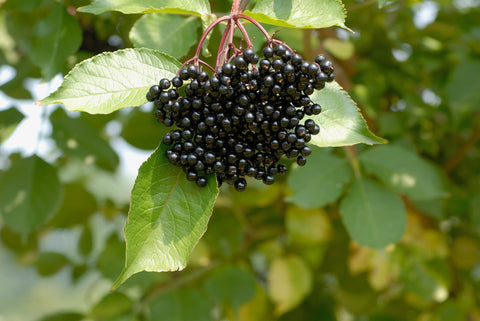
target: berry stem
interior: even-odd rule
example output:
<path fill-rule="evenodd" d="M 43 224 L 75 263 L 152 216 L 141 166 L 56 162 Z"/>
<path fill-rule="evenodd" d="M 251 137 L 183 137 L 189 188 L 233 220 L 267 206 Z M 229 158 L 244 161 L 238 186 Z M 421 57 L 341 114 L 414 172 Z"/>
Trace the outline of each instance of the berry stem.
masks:
<path fill-rule="evenodd" d="M 241 0 L 234 0 L 232 5 L 231 14 L 233 16 L 237 15 L 238 13 L 239 15 L 240 5 Z"/>
<path fill-rule="evenodd" d="M 239 29 L 242 33 L 244 37 L 246 42 L 247 42 L 247 48 L 252 48 L 253 46 L 251 41 L 246 30 L 241 21 L 237 20 L 235 20 L 235 22 Z"/>
<path fill-rule="evenodd" d="M 194 63 L 198 60 L 203 44 L 207 36 L 215 26 L 224 21 L 233 19 L 231 15 L 227 15 L 229 16 L 224 16 L 217 19 L 211 24 L 208 26 L 202 35 L 197 46 L 196 52 L 193 58 L 195 58 Z"/>
<path fill-rule="evenodd" d="M 268 33 L 263 27 L 262 25 L 252 18 L 243 14 L 239 14 L 234 18 L 240 18 L 248 21 L 255 25 L 265 36 L 269 42 L 272 40 L 272 39 Z"/>

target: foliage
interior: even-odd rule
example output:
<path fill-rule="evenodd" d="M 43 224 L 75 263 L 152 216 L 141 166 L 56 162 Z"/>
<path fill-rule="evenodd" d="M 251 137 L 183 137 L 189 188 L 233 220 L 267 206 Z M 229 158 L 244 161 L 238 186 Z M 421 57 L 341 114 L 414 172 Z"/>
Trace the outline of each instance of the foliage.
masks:
<path fill-rule="evenodd" d="M 171 78 L 185 59 L 192 56 L 201 33 L 216 15 L 229 14 L 231 1 L 165 1 L 7 0 L 0 9 L 0 65 L 13 67 L 16 74 L 0 86 L 10 103 L 0 110 L 0 277 L 6 282 L 0 291 L 0 318 L 11 320 L 308 320 L 479 320 L 480 182 L 480 128 L 478 78 L 480 33 L 476 23 L 480 7 L 474 2 L 427 1 L 437 15 L 432 22 L 423 26 L 417 19 L 427 2 L 326 0 L 318 1 L 295 1 L 251 0 L 244 13 L 260 21 L 270 34 L 288 43 L 310 61 L 321 52 L 334 62 L 337 81 L 311 97 L 324 108 L 315 119 L 322 131 L 311 143 L 313 152 L 304 168 L 285 161 L 290 173 L 270 187 L 253 181 L 242 194 L 225 185 L 218 190 L 213 179 L 201 191 L 165 160 L 159 141 L 166 129 L 154 122 L 150 104 L 144 105 L 146 91 L 162 77 Z M 48 140 L 48 146 L 30 155 L 7 148 L 15 127 L 41 108 L 44 126 L 52 129 L 38 136 L 37 146 Z M 135 186 L 125 180 L 124 147 L 146 150 L 152 154 L 140 168 Z M 60 73 L 66 76 L 61 86 L 47 97 L 36 97 L 24 81 L 33 77 L 48 81 Z M 223 26 L 214 29 L 202 53 L 216 53 Z M 40 98 L 39 104 L 64 104 L 52 112 L 44 107 L 14 108 L 31 98 Z M 254 49 L 265 38 L 248 23 L 247 30 L 254 37 Z M 141 271 L 171 271 L 186 268 L 179 272 L 158 273 Z M 123 190 L 131 190 L 131 205 Z M 201 57 L 211 63 L 217 57 Z M 118 289 L 110 294 L 112 284 Z"/>

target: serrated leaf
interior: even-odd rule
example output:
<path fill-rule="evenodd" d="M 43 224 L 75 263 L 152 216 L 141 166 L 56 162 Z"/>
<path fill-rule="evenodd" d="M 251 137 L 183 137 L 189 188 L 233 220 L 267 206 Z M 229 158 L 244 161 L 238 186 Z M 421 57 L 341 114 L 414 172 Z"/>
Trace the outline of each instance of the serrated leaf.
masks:
<path fill-rule="evenodd" d="M 350 97 L 335 81 L 331 83 L 327 83 L 324 89 L 314 92 L 310 97 L 313 102 L 322 105 L 322 111 L 319 115 L 309 116 L 304 119 L 312 118 L 320 127 L 320 134 L 312 136 L 311 144 L 321 147 L 336 146 L 346 146 L 361 143 L 369 144 L 370 145 L 387 143 L 384 139 L 378 137 L 369 131 L 365 121 L 354 101 Z"/>
<path fill-rule="evenodd" d="M 56 169 L 37 156 L 30 157 L 17 160 L 0 178 L 0 213 L 3 217 L 5 225 L 14 231 L 23 235 L 26 235 L 45 224 L 57 210 L 63 194 L 63 190 L 58 178 Z"/>
<path fill-rule="evenodd" d="M 255 295 L 255 278 L 249 271 L 235 266 L 220 266 L 214 270 L 205 283 L 205 289 L 210 298 L 218 302 L 232 306 L 237 312 L 242 304 L 250 300 Z"/>
<path fill-rule="evenodd" d="M 125 266 L 121 274 L 113 285 L 114 290 L 132 275 L 141 271 L 173 271 L 182 270 L 186 265 L 190 254 L 197 242 L 205 232 L 218 191 L 216 179 L 210 176 L 206 187 L 200 188 L 194 183 L 187 180 L 182 169 L 170 164 L 164 154 L 167 148 L 162 144 L 141 167 L 132 192 L 129 216 L 124 230 L 127 248 Z"/>
<path fill-rule="evenodd" d="M 195 15 L 199 16 L 210 13 L 210 7 L 207 0 L 138 0 L 134 1 L 128 0 L 97 0 L 90 4 L 90 5 L 79 8 L 79 11 L 98 15 L 106 11 L 118 11 L 127 14 L 136 14 L 158 12 Z"/>
<path fill-rule="evenodd" d="M 312 154 L 308 159 L 308 166 L 293 168 L 287 180 L 289 186 L 293 193 L 287 200 L 299 206 L 307 209 L 324 206 L 337 200 L 343 192 L 347 184 L 351 181 L 353 174 L 348 162 L 340 157 L 323 152 L 319 148 L 313 147 Z"/>
<path fill-rule="evenodd" d="M 0 111 L 0 144 L 7 140 L 14 131 L 16 127 L 24 117 L 22 113 L 13 107 L 6 110 Z"/>
<path fill-rule="evenodd" d="M 414 153 L 401 147 L 393 145 L 386 145 L 376 147 L 368 150 L 360 155 L 359 159 L 367 172 L 377 177 L 400 193 L 404 194 L 413 200 L 429 200 L 444 197 L 448 194 L 439 171 L 431 164 Z"/>
<path fill-rule="evenodd" d="M 313 276 L 310 269 L 300 257 L 293 255 L 276 259 L 271 264 L 268 276 L 268 283 L 269 295 L 275 305 L 275 315 L 281 315 L 291 310 L 300 304 L 307 295 L 311 292 L 313 284 Z"/>
<path fill-rule="evenodd" d="M 150 312 L 151 320 L 174 321 L 211 321 L 211 314 L 212 304 L 202 292 L 194 288 L 185 288 L 161 294 L 153 300 L 150 306 Z"/>
<path fill-rule="evenodd" d="M 174 57 L 181 57 L 188 53 L 191 47 L 198 42 L 197 31 L 201 27 L 201 22 L 197 17 L 191 16 L 184 16 L 160 13 L 151 13 L 143 16 L 135 23 L 130 32 L 129 37 L 132 43 L 137 47 L 144 47 L 159 50 Z M 162 30 L 168 30 L 168 32 L 162 32 Z"/>
<path fill-rule="evenodd" d="M 401 238 L 406 227 L 406 211 L 402 200 L 398 195 L 375 182 L 365 179 L 357 179 L 349 189 L 347 194 L 340 204 L 340 213 L 344 224 L 352 239 L 364 246 L 376 248 L 382 248 L 391 243 L 397 242 Z"/>
<path fill-rule="evenodd" d="M 63 103 L 68 110 L 77 111 L 83 111 L 93 114 L 106 114 L 125 107 L 138 106 L 147 102 L 145 96 L 149 88 L 163 78 L 173 78 L 181 64 L 174 58 L 158 51 L 144 48 L 138 49 L 127 49 L 103 53 L 81 62 L 70 71 L 59 88 L 47 97 L 35 104 L 46 105 L 57 103 Z"/>
<path fill-rule="evenodd" d="M 113 170 L 118 164 L 119 160 L 118 156 L 107 141 L 100 136 L 97 130 L 86 122 L 78 118 L 72 118 L 68 116 L 60 110 L 51 116 L 51 121 L 53 129 L 52 136 L 59 147 L 67 154 L 71 154 L 79 158 L 87 163 L 95 162 L 102 166 Z"/>
<path fill-rule="evenodd" d="M 34 32 L 32 42 L 31 59 L 34 64 L 41 68 L 43 77 L 48 80 L 52 78 L 56 73 L 60 72 L 62 65 L 69 56 L 78 50 L 82 41 L 82 30 L 77 20 L 71 15 L 67 11 L 63 5 L 58 4 L 51 11 L 46 18 L 38 22 L 33 28 Z"/>
<path fill-rule="evenodd" d="M 346 15 L 344 7 L 341 1 L 337 0 L 292 0 L 288 1 L 264 0 L 258 0 L 254 8 L 250 11 L 246 10 L 244 13 L 249 16 L 260 22 L 284 27 L 297 28 L 324 28 L 334 26 L 345 27 L 344 23 Z"/>

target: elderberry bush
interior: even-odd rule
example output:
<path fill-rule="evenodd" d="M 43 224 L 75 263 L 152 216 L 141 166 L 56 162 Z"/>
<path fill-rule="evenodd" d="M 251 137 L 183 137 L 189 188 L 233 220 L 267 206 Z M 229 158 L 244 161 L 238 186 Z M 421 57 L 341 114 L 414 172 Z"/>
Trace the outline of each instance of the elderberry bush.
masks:
<path fill-rule="evenodd" d="M 159 122 L 168 127 L 177 126 L 163 137 L 163 143 L 169 147 L 166 152 L 166 156 L 171 163 L 184 169 L 188 180 L 193 181 L 200 187 L 206 186 L 208 175 L 215 174 L 219 184 L 223 182 L 234 185 L 237 191 L 244 191 L 247 185 L 246 176 L 261 180 L 267 185 L 274 184 L 276 174 L 286 174 L 286 166 L 278 163 L 282 156 L 295 159 L 299 166 L 304 166 L 312 150 L 306 143 L 321 130 L 312 118 L 301 122 L 305 116 L 316 115 L 321 112 L 321 106 L 312 102 L 309 97 L 314 91 L 323 89 L 326 82 L 334 81 L 333 65 L 321 55 L 317 56 L 314 62 L 305 62 L 300 55 L 290 51 L 282 43 L 275 46 L 264 47 L 262 60 L 252 49 L 246 49 L 230 58 L 211 76 L 200 68 L 192 64 L 180 70 L 177 76 L 172 79 L 161 79 L 158 85 L 151 86 L 146 98 L 156 106 L 155 114 Z"/>

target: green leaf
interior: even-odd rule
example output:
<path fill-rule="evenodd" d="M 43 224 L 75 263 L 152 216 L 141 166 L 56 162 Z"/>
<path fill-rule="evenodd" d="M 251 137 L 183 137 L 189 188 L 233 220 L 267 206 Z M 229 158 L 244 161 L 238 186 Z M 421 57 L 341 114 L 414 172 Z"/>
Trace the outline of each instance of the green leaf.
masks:
<path fill-rule="evenodd" d="M 163 78 L 172 78 L 180 67 L 180 63 L 172 57 L 152 49 L 142 48 L 138 49 L 127 49 L 103 53 L 81 62 L 70 71 L 59 88 L 47 97 L 35 104 L 46 105 L 57 103 L 63 103 L 68 110 L 76 110 L 83 111 L 93 114 L 106 114 L 125 107 L 138 106 L 147 102 L 145 96 L 149 88 Z"/>
<path fill-rule="evenodd" d="M 15 108 L 12 107 L 6 110 L 0 111 L 0 144 L 7 140 L 14 131 L 16 127 L 25 116 Z"/>
<path fill-rule="evenodd" d="M 174 291 L 164 293 L 154 299 L 150 306 L 150 312 L 151 320 L 174 321 L 210 321 L 212 305 L 205 295 L 195 288 L 185 288 Z"/>
<path fill-rule="evenodd" d="M 90 4 L 90 5 L 79 8 L 79 11 L 95 14 L 100 14 L 106 11 L 118 11 L 127 14 L 136 14 L 158 12 L 181 14 L 195 15 L 199 16 L 210 13 L 210 7 L 207 0 L 138 0 L 134 1 L 128 0 L 97 0 Z"/>
<path fill-rule="evenodd" d="M 91 215 L 98 210 L 97 202 L 93 195 L 87 191 L 82 183 L 72 183 L 64 186 L 64 196 L 60 208 L 51 220 L 50 219 L 49 225 L 59 228 L 65 228 L 74 226 L 79 224 L 86 223 Z"/>
<path fill-rule="evenodd" d="M 394 3 L 392 2 L 396 2 L 396 0 L 377 0 L 378 6 L 380 8 L 381 8 L 387 4 L 389 2 Z"/>
<path fill-rule="evenodd" d="M 9 228 L 18 233 L 25 235 L 45 224 L 57 210 L 60 204 L 63 192 L 62 187 L 57 176 L 56 169 L 52 166 L 36 156 L 17 160 L 0 178 L 0 214 L 3 215 L 4 222 Z"/>
<path fill-rule="evenodd" d="M 343 192 L 347 184 L 351 181 L 353 174 L 351 169 L 345 158 L 341 158 L 322 151 L 314 146 L 312 155 L 308 159 L 308 166 L 293 168 L 287 180 L 289 186 L 293 193 L 287 200 L 299 206 L 307 209 L 310 208 L 320 207 L 331 203 L 337 200 Z"/>
<path fill-rule="evenodd" d="M 209 25 L 213 23 L 217 18 L 218 17 L 214 14 L 206 14 L 201 16 L 202 32 L 203 33 L 205 32 Z M 206 37 L 204 43 L 202 47 L 202 53 L 204 57 L 210 57 L 211 55 L 210 50 L 209 52 L 208 46 L 210 39 L 213 33 L 211 31 Z"/>
<path fill-rule="evenodd" d="M 35 263 L 35 265 L 39 274 L 44 276 L 51 275 L 57 272 L 68 263 L 68 260 L 62 255 L 58 253 L 50 252 L 43 252 L 45 253 L 40 253 L 39 257 Z"/>
<path fill-rule="evenodd" d="M 104 249 L 100 255 L 98 259 L 97 267 L 102 273 L 106 277 L 113 280 L 121 273 L 121 267 L 125 260 L 125 243 L 119 239 L 118 235 L 114 233 L 109 237 L 107 241 Z"/>
<path fill-rule="evenodd" d="M 132 43 L 137 47 L 144 47 L 159 50 L 174 57 L 181 57 L 187 54 L 192 46 L 196 44 L 198 40 L 197 30 L 201 27 L 201 22 L 197 17 L 191 16 L 186 16 L 158 13 L 144 14 L 134 25 L 131 30 L 129 36 Z"/>
<path fill-rule="evenodd" d="M 49 80 L 57 73 L 61 71 L 61 67 L 69 56 L 77 51 L 81 44 L 82 40 L 82 30 L 77 20 L 67 12 L 63 5 L 56 5 L 44 20 L 39 21 L 33 28 L 34 31 L 32 43 L 31 59 L 33 63 L 42 69 L 43 78 Z"/>
<path fill-rule="evenodd" d="M 80 321 L 84 320 L 84 316 L 81 314 L 72 312 L 70 313 L 66 312 L 68 313 L 60 313 L 52 315 L 50 315 L 46 317 L 41 319 L 40 321 Z"/>
<path fill-rule="evenodd" d="M 471 111 L 480 109 L 480 84 L 478 81 L 478 75 L 480 72 L 480 62 L 470 62 L 465 62 L 456 67 L 450 76 L 449 81 L 446 87 L 446 92 L 452 114 L 456 118 L 470 114 Z"/>
<path fill-rule="evenodd" d="M 133 109 L 127 121 L 122 128 L 121 136 L 130 144 L 138 148 L 146 150 L 154 150 L 160 143 L 164 135 L 171 130 L 171 128 L 161 125 L 157 121 L 153 113 L 151 112 L 146 113 L 138 109 Z"/>
<path fill-rule="evenodd" d="M 124 294 L 117 291 L 117 292 L 110 293 L 103 297 L 92 309 L 89 315 L 89 317 L 95 320 L 102 321 L 116 320 L 123 315 L 128 313 L 132 308 L 134 303 L 129 297 Z"/>
<path fill-rule="evenodd" d="M 347 194 L 340 205 L 340 213 L 347 230 L 352 238 L 363 246 L 367 246 L 375 248 L 382 248 L 391 243 L 397 242 L 401 238 L 406 227 L 406 211 L 403 202 L 399 196 L 393 192 L 374 182 L 364 179 L 357 179 L 350 188 Z"/>
<path fill-rule="evenodd" d="M 240 247 L 244 239 L 244 236 L 241 221 L 240 223 L 237 216 L 233 215 L 230 208 L 223 208 L 215 207 L 212 217 L 209 223 L 208 230 L 205 234 L 203 239 L 208 243 L 208 247 L 212 252 L 225 258 L 229 258 L 233 257 Z"/>
<path fill-rule="evenodd" d="M 429 262 L 425 262 L 414 260 L 411 262 L 406 262 L 405 267 L 400 271 L 405 285 L 405 290 L 414 294 L 427 302 L 439 302 L 443 301 L 447 298 L 450 284 L 450 268 L 446 262 L 441 260 L 436 260 Z"/>
<path fill-rule="evenodd" d="M 413 200 L 429 200 L 446 196 L 447 192 L 439 171 L 431 164 L 414 153 L 401 147 L 393 145 L 385 145 L 370 149 L 360 155 L 359 159 L 367 172 L 377 177 L 400 193 L 404 194 Z"/>
<path fill-rule="evenodd" d="M 330 222 L 324 210 L 319 208 L 310 210 L 306 210 L 293 206 L 289 206 L 286 212 L 285 219 L 286 230 L 292 242 L 296 244 L 300 244 L 305 248 L 306 245 L 315 245 L 315 247 L 329 238 L 331 229 Z"/>
<path fill-rule="evenodd" d="M 311 270 L 299 256 L 290 255 L 290 256 L 279 258 L 273 261 L 271 264 L 268 276 L 268 281 L 269 295 L 275 305 L 275 315 L 281 315 L 293 309 L 299 305 L 307 295 L 311 292 L 313 284 L 313 276 Z"/>
<path fill-rule="evenodd" d="M 383 139 L 378 137 L 369 131 L 365 121 L 355 103 L 350 97 L 335 81 L 331 83 L 327 83 L 325 88 L 319 91 L 315 91 L 310 97 L 313 102 L 322 105 L 322 112 L 318 115 L 306 117 L 305 119 L 312 118 L 319 125 L 321 130 L 319 134 L 312 136 L 311 144 L 321 147 L 354 145 L 360 143 L 371 144 L 382 144 L 387 142 Z"/>
<path fill-rule="evenodd" d="M 87 163 L 96 163 L 109 169 L 114 169 L 118 164 L 119 160 L 118 156 L 107 141 L 103 138 L 95 128 L 86 122 L 78 118 L 72 118 L 68 116 L 60 109 L 51 116 L 51 121 L 53 128 L 52 136 L 58 146 L 67 154 L 71 154 Z"/>
<path fill-rule="evenodd" d="M 470 215 L 470 219 L 472 223 L 476 228 L 480 230 L 480 193 L 475 194 L 472 198 L 471 196 L 469 209 Z"/>
<path fill-rule="evenodd" d="M 39 6 L 42 2 L 42 0 L 16 0 L 14 1 L 10 1 L 2 3 L 2 8 L 8 10 L 28 11 L 32 11 L 38 8 Z"/>
<path fill-rule="evenodd" d="M 205 290 L 213 300 L 232 306 L 237 312 L 241 305 L 253 298 L 255 291 L 255 278 L 249 271 L 235 266 L 220 266 L 214 270 L 205 283 Z"/>
<path fill-rule="evenodd" d="M 337 0 L 291 0 L 287 1 L 269 0 L 258 0 L 254 8 L 250 11 L 246 10 L 244 13 L 249 16 L 260 22 L 284 27 L 297 28 L 323 28 L 335 26 L 345 27 L 344 23 L 346 15 L 344 7 L 341 1 Z"/>
<path fill-rule="evenodd" d="M 182 270 L 186 265 L 190 254 L 197 242 L 205 232 L 218 191 L 216 179 L 209 176 L 207 187 L 201 188 L 187 180 L 182 169 L 170 164 L 164 155 L 167 148 L 162 144 L 141 167 L 132 192 L 129 216 L 124 230 L 127 248 L 125 267 L 113 286 L 114 290 L 132 275 L 141 271 L 171 271 Z"/>

